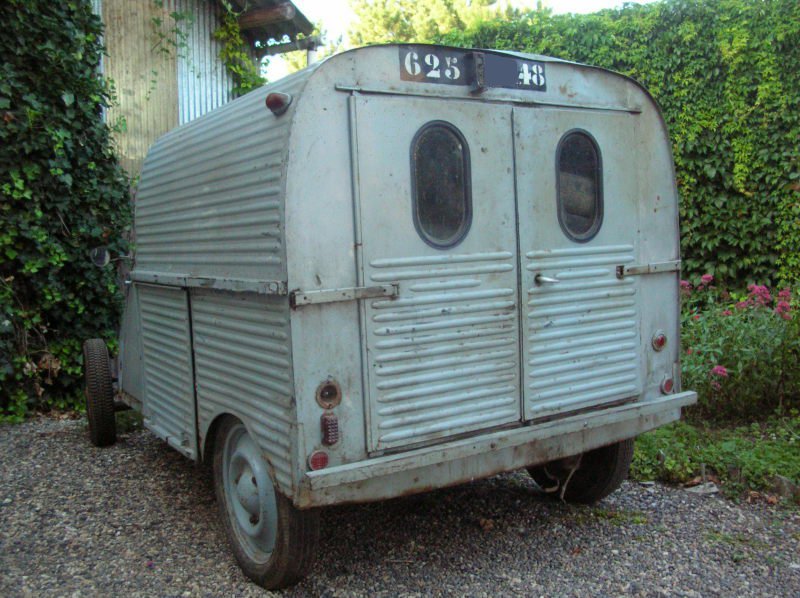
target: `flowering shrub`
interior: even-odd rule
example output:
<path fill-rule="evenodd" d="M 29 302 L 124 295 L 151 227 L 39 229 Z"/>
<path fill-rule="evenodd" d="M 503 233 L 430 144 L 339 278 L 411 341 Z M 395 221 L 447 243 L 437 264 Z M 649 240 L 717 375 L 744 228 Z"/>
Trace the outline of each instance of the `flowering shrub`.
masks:
<path fill-rule="evenodd" d="M 697 390 L 699 396 L 698 405 L 689 411 L 689 417 L 715 422 L 737 422 L 761 419 L 776 411 L 800 405 L 800 307 L 788 288 L 775 292 L 763 285 L 749 285 L 746 295 L 741 296 L 716 288 L 712 275 L 704 275 L 695 288 L 687 281 L 681 281 L 682 309 L 682 372 L 684 388 Z"/>

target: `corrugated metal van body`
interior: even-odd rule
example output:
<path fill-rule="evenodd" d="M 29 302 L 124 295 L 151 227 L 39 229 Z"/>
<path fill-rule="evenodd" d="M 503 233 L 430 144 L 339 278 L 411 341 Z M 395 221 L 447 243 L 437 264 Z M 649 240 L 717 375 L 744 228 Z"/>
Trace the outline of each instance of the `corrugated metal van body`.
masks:
<path fill-rule="evenodd" d="M 141 335 L 144 359 L 145 400 L 143 404 L 144 424 L 179 451 L 193 459 L 196 455 L 196 444 L 191 343 L 186 290 L 174 287 L 142 285 L 138 287 L 141 316 Z"/>
<path fill-rule="evenodd" d="M 147 156 L 136 201 L 136 262 L 133 276 L 151 275 L 156 282 L 173 281 L 176 276 L 222 281 L 257 282 L 286 280 L 283 211 L 285 164 L 292 113 L 278 120 L 265 108 L 265 98 L 272 88 L 267 86 L 180 127 L 158 141 Z M 216 416 L 225 413 L 237 415 L 247 426 L 269 460 L 281 491 L 291 495 L 293 484 L 293 396 L 288 297 L 193 288 L 176 290 L 183 298 L 183 310 L 173 315 L 191 324 L 193 345 L 149 347 L 160 336 L 178 340 L 164 318 L 173 319 L 148 305 L 140 283 L 141 327 L 145 340 L 144 352 L 152 357 L 144 360 L 144 409 L 151 417 L 150 427 L 163 438 L 175 409 L 174 393 L 180 385 L 189 395 L 195 387 L 197 410 L 197 431 L 202 444 Z M 165 364 L 191 350 L 195 363 L 195 381 L 181 374 L 171 385 L 164 380 Z M 280 89 L 299 97 L 310 70 L 281 83 Z"/>
<path fill-rule="evenodd" d="M 292 406 L 292 381 L 288 311 L 285 297 L 268 297 L 242 293 L 236 294 L 213 291 L 192 290 L 191 297 L 199 429 L 203 437 L 214 419 L 221 413 L 234 414 L 246 423 L 270 463 L 279 487 L 288 494 L 292 487 L 292 438 L 294 410 Z"/>
<path fill-rule="evenodd" d="M 264 102 L 271 86 L 266 86 L 174 130 L 157 141 L 148 153 L 136 199 L 136 270 L 208 278 L 263 280 L 284 280 L 286 275 L 282 227 L 285 156 L 292 115 L 277 120 L 265 108 Z M 298 95 L 311 71 L 307 71 L 281 83 L 281 90 Z"/>

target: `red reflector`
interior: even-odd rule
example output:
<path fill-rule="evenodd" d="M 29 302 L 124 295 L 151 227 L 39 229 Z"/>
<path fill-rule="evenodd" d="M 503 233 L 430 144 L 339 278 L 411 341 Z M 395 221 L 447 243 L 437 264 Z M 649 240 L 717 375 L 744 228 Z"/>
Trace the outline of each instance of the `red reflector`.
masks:
<path fill-rule="evenodd" d="M 665 347 L 667 343 L 667 338 L 665 334 L 658 332 L 653 336 L 652 340 L 652 344 L 653 348 L 657 351 L 661 351 Z"/>
<path fill-rule="evenodd" d="M 293 98 L 288 94 L 277 92 L 272 92 L 266 98 L 266 106 L 272 113 L 278 116 L 284 113 L 288 108 Z"/>
<path fill-rule="evenodd" d="M 336 415 L 332 413 L 324 413 L 321 417 L 322 441 L 323 445 L 330 446 L 336 444 L 339 439 L 339 434 L 338 419 Z"/>
<path fill-rule="evenodd" d="M 329 460 L 328 454 L 323 451 L 316 451 L 311 454 L 308 461 L 310 469 L 314 471 L 322 469 L 328 466 Z"/>
<path fill-rule="evenodd" d="M 674 384 L 672 378 L 666 377 L 661 384 L 661 392 L 664 394 L 669 394 L 673 392 Z"/>

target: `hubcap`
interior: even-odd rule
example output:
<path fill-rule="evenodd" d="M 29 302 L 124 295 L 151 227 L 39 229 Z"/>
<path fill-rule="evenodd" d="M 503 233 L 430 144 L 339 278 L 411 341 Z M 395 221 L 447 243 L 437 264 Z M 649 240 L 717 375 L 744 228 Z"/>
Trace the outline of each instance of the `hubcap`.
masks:
<path fill-rule="evenodd" d="M 277 507 L 274 487 L 259 449 L 248 434 L 242 423 L 232 428 L 225 441 L 223 457 L 223 476 L 226 506 L 232 525 L 241 546 L 252 560 L 259 562 L 266 562 L 274 549 L 277 525 Z"/>

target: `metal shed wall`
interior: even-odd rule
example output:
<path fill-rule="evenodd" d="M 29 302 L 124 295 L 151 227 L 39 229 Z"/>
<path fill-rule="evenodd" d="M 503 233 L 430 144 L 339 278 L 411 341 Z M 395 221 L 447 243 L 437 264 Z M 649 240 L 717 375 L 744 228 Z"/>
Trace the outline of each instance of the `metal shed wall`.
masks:
<path fill-rule="evenodd" d="M 218 58 L 222 46 L 212 35 L 220 26 L 219 10 L 216 3 L 205 0 L 174 0 L 174 10 L 180 13 L 192 15 L 192 19 L 184 26 L 186 48 L 179 49 L 177 61 L 178 117 L 179 124 L 185 124 L 231 101 L 231 93 L 234 86 L 232 77 Z"/>
<path fill-rule="evenodd" d="M 132 176 L 139 173 L 148 149 L 156 139 L 178 125 L 186 123 L 223 105 L 232 99 L 233 79 L 218 57 L 222 45 L 212 36 L 221 23 L 218 4 L 209 0 L 165 0 L 161 7 L 151 0 L 92 0 L 93 11 L 103 19 L 105 26 L 104 39 L 108 53 L 101 63 L 101 71 L 113 84 L 116 90 L 115 104 L 107 111 L 107 121 L 113 125 L 124 122 L 124 128 L 115 134 L 118 155 L 123 166 Z M 189 16 L 177 22 L 170 16 L 173 12 Z M 175 27 L 184 33 L 175 40 Z M 254 48 L 248 47 L 249 54 L 255 60 Z"/>

